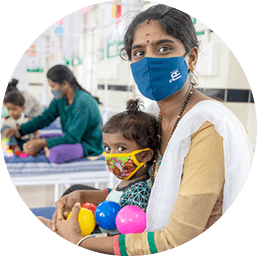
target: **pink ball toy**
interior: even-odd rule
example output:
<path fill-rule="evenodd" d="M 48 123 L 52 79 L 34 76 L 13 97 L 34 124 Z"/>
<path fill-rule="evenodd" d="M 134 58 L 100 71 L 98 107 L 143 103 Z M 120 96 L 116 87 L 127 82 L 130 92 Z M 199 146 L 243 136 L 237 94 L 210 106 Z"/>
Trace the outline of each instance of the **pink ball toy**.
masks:
<path fill-rule="evenodd" d="M 145 212 L 140 208 L 136 206 L 125 206 L 125 207 L 121 209 L 118 213 L 116 217 L 116 225 L 118 230 L 121 234 L 138 233 L 142 233 L 146 228 L 147 221 Z"/>

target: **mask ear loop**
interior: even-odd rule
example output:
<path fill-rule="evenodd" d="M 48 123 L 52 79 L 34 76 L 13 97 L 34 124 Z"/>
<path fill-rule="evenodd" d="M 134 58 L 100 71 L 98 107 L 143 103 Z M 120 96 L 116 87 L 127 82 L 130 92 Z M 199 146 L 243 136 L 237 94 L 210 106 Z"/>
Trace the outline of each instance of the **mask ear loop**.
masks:
<path fill-rule="evenodd" d="M 138 160 L 137 160 L 135 155 L 142 152 L 150 150 L 150 148 L 148 148 L 141 150 L 137 150 L 132 153 L 132 159 L 137 166 L 135 170 L 127 177 L 123 180 L 127 180 L 131 177 L 145 164 L 147 164 L 143 162 L 139 163 Z"/>
<path fill-rule="evenodd" d="M 130 177 L 132 177 L 142 166 L 146 163 L 141 162 L 143 163 L 141 163 L 138 165 L 137 166 L 135 170 L 127 177 L 123 180 L 126 180 L 130 179 Z"/>

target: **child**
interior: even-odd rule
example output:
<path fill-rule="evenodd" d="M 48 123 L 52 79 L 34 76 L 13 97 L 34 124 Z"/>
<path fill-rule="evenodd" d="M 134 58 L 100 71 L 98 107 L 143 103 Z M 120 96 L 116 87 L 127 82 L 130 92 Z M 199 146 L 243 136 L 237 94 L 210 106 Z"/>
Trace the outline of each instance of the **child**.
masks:
<path fill-rule="evenodd" d="M 106 162 L 110 171 L 117 177 L 122 180 L 108 195 L 105 200 L 114 201 L 118 203 L 122 207 L 129 205 L 135 205 L 146 211 L 151 189 L 149 185 L 149 169 L 152 164 L 159 147 L 157 133 L 158 124 L 156 118 L 152 115 L 140 111 L 139 100 L 129 100 L 127 103 L 127 107 L 126 111 L 117 114 L 111 117 L 102 129 L 103 135 L 103 140 L 105 151 Z M 42 222 L 50 228 L 51 228 L 51 222 L 42 217 L 38 217 Z M 107 231 L 102 229 L 101 232 L 107 232 L 112 235 L 117 234 L 117 231 Z"/>
<path fill-rule="evenodd" d="M 32 138 L 32 135 L 26 135 L 20 138 L 19 132 L 16 130 L 16 126 L 25 123 L 31 119 L 24 115 L 25 106 L 25 100 L 22 94 L 18 91 L 12 91 L 5 96 L 4 100 L 4 104 L 6 107 L 8 111 L 9 116 L 2 119 L 1 123 L 1 127 L 2 139 L 10 138 L 9 139 L 9 145 L 11 149 L 16 156 L 20 156 L 21 152 L 22 154 L 23 144 Z M 38 138 L 40 136 L 38 131 L 37 130 L 34 134 L 34 138 Z M 15 135 L 14 133 L 14 128 L 16 131 Z"/>
<path fill-rule="evenodd" d="M 154 157 L 158 149 L 157 128 L 158 125 L 155 117 L 144 112 L 140 111 L 139 100 L 131 100 L 127 102 L 127 111 L 119 113 L 110 118 L 103 128 L 103 141 L 105 150 L 104 154 L 106 158 L 106 162 L 110 171 L 118 178 L 122 180 L 107 196 L 106 200 L 114 201 L 120 204 L 121 208 L 127 205 L 135 205 L 142 208 L 145 212 L 150 194 L 150 189 L 148 184 L 149 174 L 149 169 L 153 162 Z"/>

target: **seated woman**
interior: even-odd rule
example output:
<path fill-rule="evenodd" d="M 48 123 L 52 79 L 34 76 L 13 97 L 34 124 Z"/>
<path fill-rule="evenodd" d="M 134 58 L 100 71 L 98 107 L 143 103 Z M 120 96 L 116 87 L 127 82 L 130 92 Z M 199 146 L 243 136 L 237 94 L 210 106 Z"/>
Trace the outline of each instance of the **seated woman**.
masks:
<path fill-rule="evenodd" d="M 19 126 L 17 128 L 21 136 L 31 133 L 48 126 L 58 117 L 60 117 L 61 124 L 64 135 L 53 138 L 46 139 L 40 138 L 29 141 L 23 145 L 24 152 L 29 154 L 37 152 L 42 148 L 47 147 L 50 149 L 49 160 L 50 162 L 59 164 L 85 156 L 94 156 L 99 155 L 104 151 L 102 139 L 101 126 L 101 117 L 98 105 L 99 102 L 79 85 L 76 79 L 70 69 L 63 65 L 56 65 L 47 72 L 47 76 L 54 98 L 47 109 L 39 116 L 26 123 Z"/>
<path fill-rule="evenodd" d="M 148 109 L 149 113 L 159 115 L 158 136 L 160 144 L 160 148 L 151 171 L 152 188 L 147 210 L 147 227 L 144 232 L 135 234 L 123 234 L 112 237 L 84 238 L 80 235 L 78 220 L 79 204 L 90 200 L 96 204 L 105 196 L 104 191 L 86 190 L 77 190 L 56 202 L 56 210 L 52 224 L 52 229 L 65 239 L 84 248 L 101 253 L 119 255 L 146 255 L 164 251 L 182 245 L 199 235 L 215 223 L 230 206 L 238 195 L 245 181 L 251 166 L 252 153 L 249 139 L 244 128 L 234 114 L 221 103 L 206 96 L 194 88 L 195 82 L 193 74 L 197 62 L 198 52 L 198 43 L 195 30 L 190 16 L 174 8 L 163 5 L 155 5 L 137 15 L 128 28 L 124 37 L 124 42 L 126 54 L 131 62 L 132 73 L 139 91 L 146 97 L 155 101 Z M 68 221 L 63 218 L 72 210 L 73 214 Z"/>

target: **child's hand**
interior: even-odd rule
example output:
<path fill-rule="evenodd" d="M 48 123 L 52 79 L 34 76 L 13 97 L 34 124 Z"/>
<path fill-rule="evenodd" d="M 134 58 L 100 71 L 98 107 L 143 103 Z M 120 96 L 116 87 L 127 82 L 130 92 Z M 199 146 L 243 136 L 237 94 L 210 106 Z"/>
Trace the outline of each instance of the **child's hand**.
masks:
<path fill-rule="evenodd" d="M 31 140 L 27 142 L 23 145 L 24 152 L 28 154 L 32 154 L 38 152 L 42 147 L 47 146 L 47 144 L 45 140 L 41 139 L 34 139 L 36 140 Z"/>
<path fill-rule="evenodd" d="M 8 128 L 3 132 L 2 137 L 2 139 L 9 138 L 9 139 L 16 134 L 16 129 L 14 128 Z"/>

